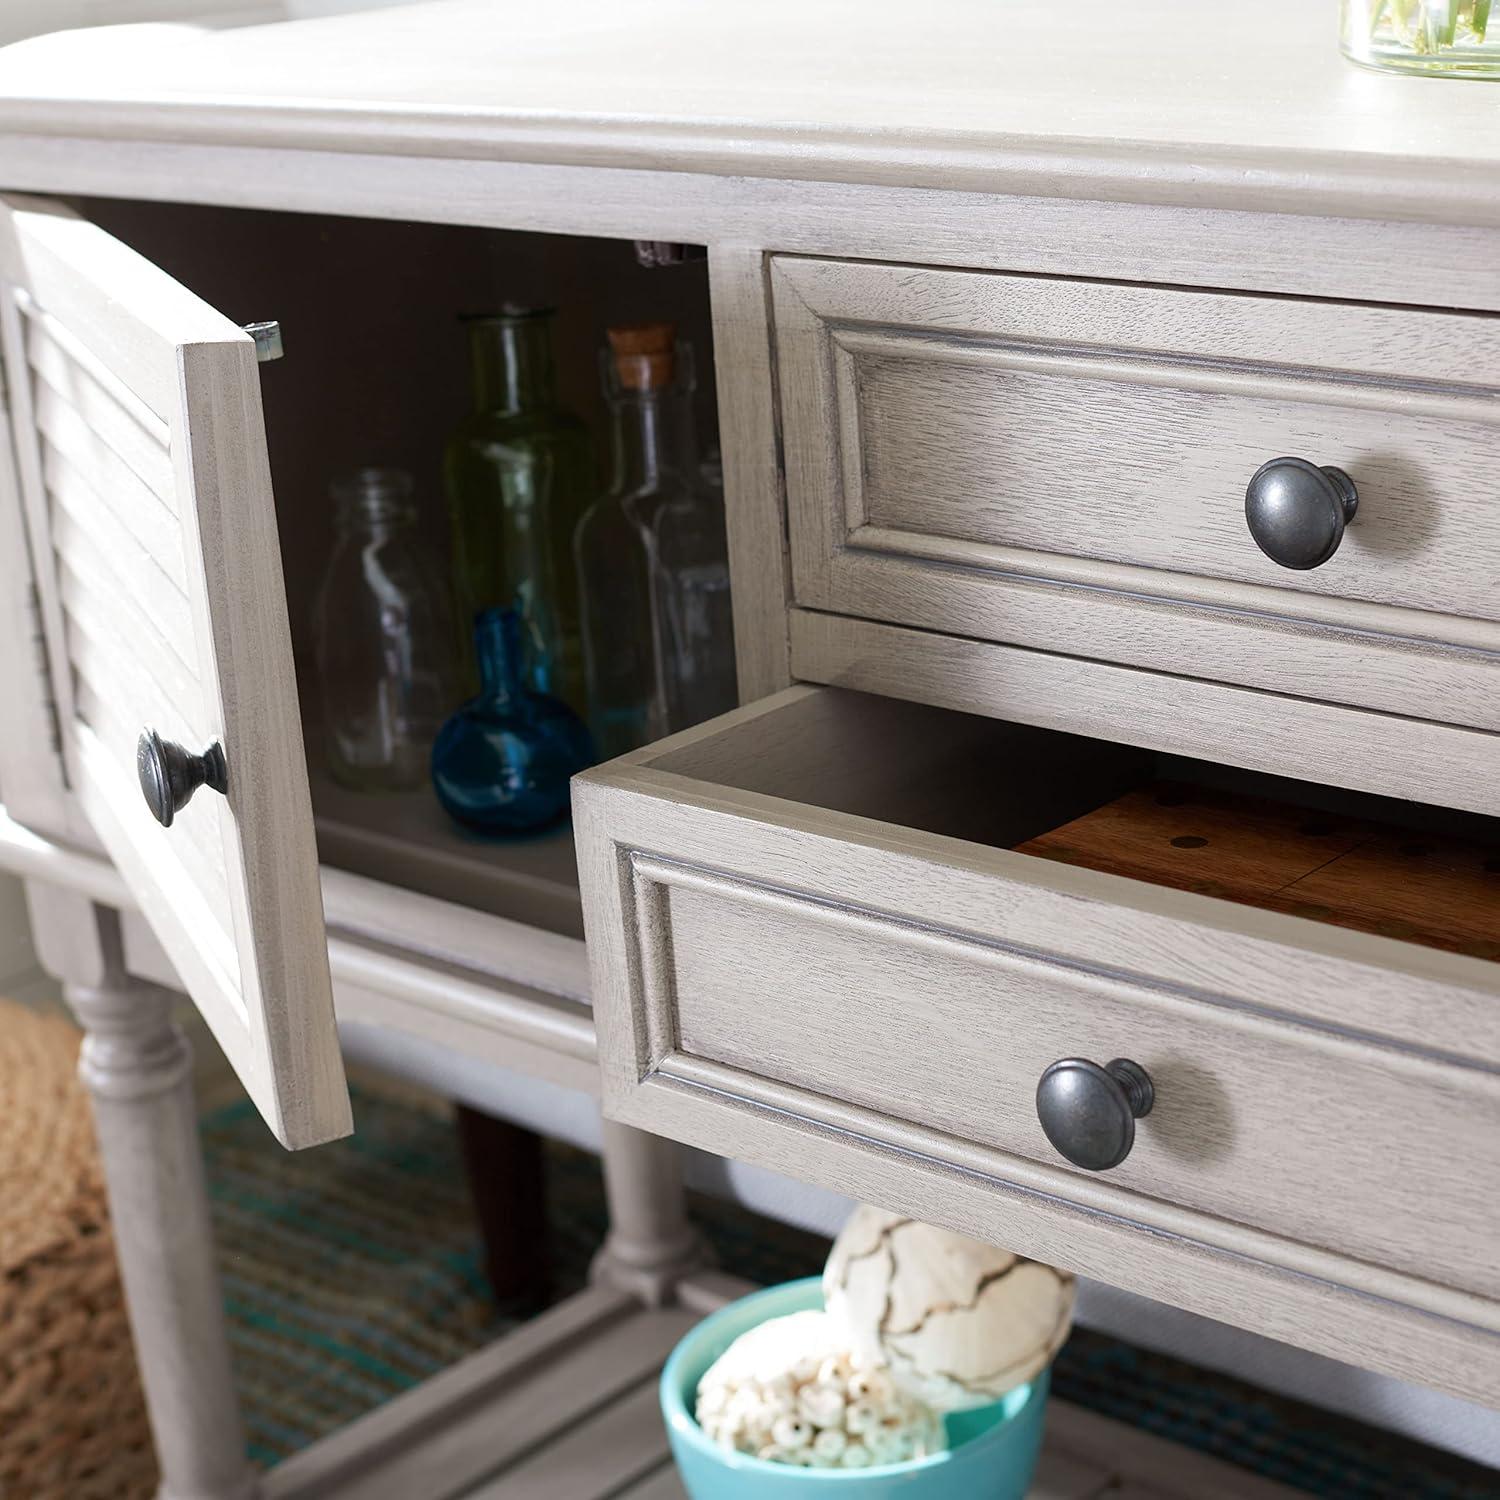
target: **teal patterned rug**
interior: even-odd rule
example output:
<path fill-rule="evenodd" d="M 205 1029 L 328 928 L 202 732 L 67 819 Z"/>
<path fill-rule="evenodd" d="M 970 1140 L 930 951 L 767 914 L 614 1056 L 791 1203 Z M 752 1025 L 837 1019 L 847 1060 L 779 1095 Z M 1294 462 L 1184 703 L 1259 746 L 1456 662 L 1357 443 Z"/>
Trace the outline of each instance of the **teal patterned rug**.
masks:
<path fill-rule="evenodd" d="M 254 1459 L 268 1467 L 514 1327 L 490 1303 L 455 1130 L 443 1113 L 380 1092 L 354 1089 L 356 1132 L 350 1139 L 302 1153 L 287 1154 L 272 1142 L 248 1101 L 213 1111 L 203 1121 L 203 1136 L 236 1364 Z M 1500 1474 L 1164 1356 L 1079 1328 L 1056 1360 L 1053 1389 L 1062 1398 L 1316 1495 L 1352 1500 L 1497 1500 Z M 724 1268 L 751 1281 L 770 1283 L 820 1271 L 828 1242 L 705 1198 L 693 1207 Z M 549 1149 L 549 1189 L 559 1298 L 582 1286 L 590 1257 L 604 1236 L 605 1212 L 598 1162 L 588 1154 L 553 1144 Z"/>

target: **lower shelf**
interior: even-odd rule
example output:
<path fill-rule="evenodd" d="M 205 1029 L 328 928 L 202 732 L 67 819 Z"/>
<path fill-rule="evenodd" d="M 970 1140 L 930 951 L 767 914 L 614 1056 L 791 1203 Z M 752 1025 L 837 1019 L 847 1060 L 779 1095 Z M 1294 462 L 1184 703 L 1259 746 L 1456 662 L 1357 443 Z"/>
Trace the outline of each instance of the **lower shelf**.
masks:
<path fill-rule="evenodd" d="M 315 753 L 309 757 L 309 779 L 321 863 L 566 937 L 582 937 L 582 920 L 573 836 L 567 823 L 527 836 L 488 839 L 461 829 L 443 811 L 429 787 L 401 794 L 359 794 L 335 783 Z"/>
<path fill-rule="evenodd" d="M 672 1346 L 703 1314 L 750 1289 L 721 1275 L 704 1273 L 682 1282 L 680 1306 L 647 1310 L 626 1293 L 600 1286 L 588 1288 L 499 1341 L 275 1468 L 265 1477 L 264 1500 L 565 1500 L 685 1500 L 657 1408 L 657 1375 Z M 1055 1399 L 1049 1406 L 1046 1447 L 1028 1500 L 1120 1500 L 1202 1500 L 1293 1500 L 1293 1491 Z"/>

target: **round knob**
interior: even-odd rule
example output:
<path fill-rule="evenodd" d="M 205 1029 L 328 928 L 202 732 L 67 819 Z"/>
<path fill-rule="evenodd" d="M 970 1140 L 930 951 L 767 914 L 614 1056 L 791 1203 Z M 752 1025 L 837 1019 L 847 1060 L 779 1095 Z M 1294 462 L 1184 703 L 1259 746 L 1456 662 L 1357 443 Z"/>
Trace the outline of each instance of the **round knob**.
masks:
<path fill-rule="evenodd" d="M 1047 1067 L 1037 1087 L 1036 1110 L 1047 1139 L 1071 1164 L 1099 1172 L 1119 1165 L 1133 1148 L 1136 1119 L 1150 1113 L 1154 1099 L 1153 1083 L 1144 1069 L 1128 1059 L 1115 1059 L 1103 1067 L 1082 1058 L 1065 1058 Z"/>
<path fill-rule="evenodd" d="M 1321 467 L 1298 457 L 1279 457 L 1266 462 L 1253 474 L 1246 491 L 1245 511 L 1248 528 L 1258 547 L 1277 564 L 1296 571 L 1316 568 L 1329 560 L 1338 549 L 1346 526 L 1355 516 L 1359 499 L 1354 481 L 1343 470 L 1329 466 Z"/>
<path fill-rule="evenodd" d="M 227 794 L 227 768 L 222 748 L 217 742 L 197 756 L 176 743 L 163 740 L 154 729 L 141 733 L 137 748 L 137 770 L 144 798 L 153 815 L 165 827 L 170 827 L 176 814 L 187 804 L 199 786 L 205 785 L 222 794 Z"/>

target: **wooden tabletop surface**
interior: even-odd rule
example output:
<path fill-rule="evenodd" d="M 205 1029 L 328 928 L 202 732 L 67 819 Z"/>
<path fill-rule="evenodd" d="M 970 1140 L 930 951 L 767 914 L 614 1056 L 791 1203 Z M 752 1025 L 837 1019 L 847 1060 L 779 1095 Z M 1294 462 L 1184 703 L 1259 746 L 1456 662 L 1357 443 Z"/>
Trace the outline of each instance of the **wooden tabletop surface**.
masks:
<path fill-rule="evenodd" d="M 1254 6 L 1179 0 L 1064 6 L 1052 0 L 714 0 L 551 0 L 544 6 L 480 0 L 435 1 L 226 31 L 160 24 L 54 34 L 0 50 L 0 131 L 429 154 L 1109 197 L 1404 217 L 1476 224 L 1500 223 L 1500 86 L 1384 75 L 1350 65 L 1339 54 L 1335 0 L 1265 0 Z"/>

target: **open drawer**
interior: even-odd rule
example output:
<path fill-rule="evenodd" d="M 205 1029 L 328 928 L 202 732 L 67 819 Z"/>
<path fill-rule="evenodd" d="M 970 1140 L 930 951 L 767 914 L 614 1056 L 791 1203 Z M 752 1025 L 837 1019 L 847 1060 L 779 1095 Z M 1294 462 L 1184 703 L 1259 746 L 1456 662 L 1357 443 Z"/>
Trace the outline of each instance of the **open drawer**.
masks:
<path fill-rule="evenodd" d="M 20 485 L 68 790 L 129 886 L 166 955 L 273 1131 L 288 1146 L 304 1146 L 347 1133 L 351 1118 L 335 1026 L 317 861 L 253 338 L 126 245 L 55 203 L 12 199 L 0 201 L 0 311 L 14 469 L 5 453 L 0 485 Z M 142 792 L 153 770 L 182 775 L 184 765 L 146 762 L 138 777 L 138 741 L 149 731 L 194 757 L 208 754 L 209 784 L 160 823 Z M 9 746 L 20 760 L 36 746 Z"/>
<path fill-rule="evenodd" d="M 798 687 L 588 773 L 575 784 L 575 816 L 607 1112 L 710 1150 L 759 1162 L 1261 1332 L 1495 1402 L 1500 1398 L 1500 968 L 1483 959 L 1019 853 L 1013 848 L 1152 779 L 1153 758 L 1131 748 L 833 689 Z M 1125 1158 L 1107 1172 L 1081 1171 L 1056 1150 L 1038 1120 L 1038 1084 L 1051 1063 L 1069 1057 L 1134 1060 L 1151 1078 L 1156 1099 Z M 1489 819 L 1462 826 L 1494 838 Z"/>

